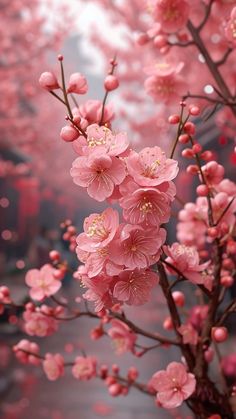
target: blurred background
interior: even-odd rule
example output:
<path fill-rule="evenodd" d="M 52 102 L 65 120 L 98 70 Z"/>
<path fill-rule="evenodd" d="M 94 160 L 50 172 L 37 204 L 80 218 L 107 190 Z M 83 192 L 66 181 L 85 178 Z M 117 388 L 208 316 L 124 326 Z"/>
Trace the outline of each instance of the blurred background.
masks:
<path fill-rule="evenodd" d="M 156 119 L 152 112 L 153 102 L 144 95 L 139 48 L 133 55 L 133 61 L 125 61 L 134 40 L 131 30 L 139 32 L 146 26 L 145 18 L 138 18 L 142 2 L 134 1 L 133 6 L 127 12 L 133 20 L 128 28 L 122 13 L 115 20 L 111 1 L 111 13 L 105 13 L 103 8 L 110 5 L 107 1 L 53 0 L 0 0 L 0 221 L 0 285 L 7 284 L 19 305 L 26 300 L 27 292 L 24 282 L 25 272 L 30 268 L 39 267 L 48 262 L 48 253 L 51 248 L 59 249 L 75 268 L 77 262 L 68 250 L 68 244 L 61 238 L 60 223 L 68 218 L 81 230 L 84 217 L 98 209 L 103 210 L 72 182 L 69 172 L 75 154 L 71 146 L 60 140 L 59 134 L 65 120 L 66 113 L 61 104 L 39 87 L 38 80 L 42 71 L 54 71 L 59 77 L 58 53 L 63 53 L 67 77 L 73 72 L 78 71 L 86 75 L 89 85 L 89 92 L 83 100 L 92 99 L 104 100 L 103 81 L 109 67 L 109 61 L 117 52 L 121 78 L 125 84 L 123 90 L 112 93 L 111 101 L 121 127 L 128 131 L 132 145 L 141 148 L 148 141 L 149 146 L 157 143 L 169 147 L 166 140 L 167 130 L 163 116 Z M 188 414 L 158 412 L 152 401 L 134 392 L 127 398 L 111 399 L 100 382 L 79 383 L 68 373 L 65 378 L 54 383 L 48 382 L 39 368 L 23 367 L 14 360 L 10 347 L 24 337 L 19 322 L 20 311 L 5 312 L 0 321 L 0 418 L 7 419 L 88 419 L 103 417 L 111 417 L 115 419 L 162 418 L 191 418 Z M 88 336 L 89 325 L 84 321 L 63 325 L 59 334 L 43 340 L 42 351 L 64 351 L 69 357 L 75 357 L 82 344 L 90 349 L 91 354 L 96 353 L 101 361 L 115 361 L 109 341 L 98 342 L 95 349 Z M 225 162 L 230 160 L 229 176 L 235 162 L 227 151 L 227 136 L 220 135 L 214 123 L 209 120 L 200 134 L 204 143 L 208 146 L 215 140 L 215 149 L 218 154 L 224 145 Z M 157 292 L 148 309 L 139 309 L 138 317 L 155 329 L 159 318 L 159 313 L 154 310 L 158 306 L 163 310 L 161 298 Z M 143 382 L 151 376 L 153 371 L 165 365 L 165 358 L 161 359 L 156 351 L 149 355 L 149 364 L 144 358 L 139 362 Z M 183 174 L 180 181 L 187 184 L 181 198 L 185 199 L 192 194 L 188 187 L 192 179 Z M 68 277 L 63 291 L 69 298 L 74 292 L 74 286 Z M 124 372 L 134 361 L 130 354 L 120 359 Z M 139 73 L 139 85 L 128 75 Z M 131 316 L 137 317 L 137 313 L 131 312 Z M 172 358 L 169 350 L 167 357 Z"/>

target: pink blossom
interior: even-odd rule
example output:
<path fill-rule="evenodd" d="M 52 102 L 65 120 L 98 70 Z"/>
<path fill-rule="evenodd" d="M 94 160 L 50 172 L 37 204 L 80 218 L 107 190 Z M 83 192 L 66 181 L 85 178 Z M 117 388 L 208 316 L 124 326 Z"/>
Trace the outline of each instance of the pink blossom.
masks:
<path fill-rule="evenodd" d="M 118 156 L 125 152 L 129 145 L 129 141 L 127 137 L 127 134 L 122 132 L 114 133 L 106 126 L 100 126 L 97 124 L 93 124 L 88 126 L 87 131 L 86 129 L 87 138 L 82 137 L 81 136 L 77 142 L 76 149 L 80 146 L 82 151 L 79 151 L 79 154 L 87 154 L 97 148 L 103 148 L 105 153 L 111 156 Z"/>
<path fill-rule="evenodd" d="M 89 99 L 91 100 L 88 100 L 83 104 L 79 106 L 79 110 L 81 117 L 85 119 L 87 121 L 88 125 L 95 123 L 100 123 L 102 115 L 102 110 L 103 106 L 101 101 L 97 100 Z M 112 109 L 112 106 L 110 104 L 105 106 L 104 111 L 102 122 L 103 125 L 108 124 L 109 124 L 114 117 L 114 113 Z"/>
<path fill-rule="evenodd" d="M 208 185 L 215 185 L 219 184 L 222 180 L 224 175 L 224 167 L 216 162 L 215 161 L 211 161 L 206 164 L 207 165 L 202 166 L 202 171 L 204 175 L 204 178 Z"/>
<path fill-rule="evenodd" d="M 31 336 L 37 336 L 41 337 L 48 336 L 54 333 L 58 328 L 58 321 L 53 318 L 46 315 L 38 311 L 33 311 L 26 309 L 26 310 L 23 315 L 24 322 L 24 328 L 26 333 Z"/>
<path fill-rule="evenodd" d="M 182 76 L 179 74 L 183 67 L 182 62 L 175 66 L 168 63 L 158 63 L 154 65 L 156 66 L 146 68 L 145 72 L 151 75 L 146 79 L 144 85 L 145 89 L 149 95 L 153 97 L 154 100 L 161 101 L 165 103 L 170 105 L 180 99 L 186 90 L 186 84 Z"/>
<path fill-rule="evenodd" d="M 104 153 L 104 149 L 100 150 L 95 149 L 89 156 L 78 157 L 73 163 L 71 171 L 71 175 L 75 183 L 80 186 L 86 187 L 89 195 L 90 196 L 98 201 L 102 201 L 112 195 L 115 185 L 119 185 L 124 180 L 126 173 L 124 163 L 119 158 L 111 157 Z"/>
<path fill-rule="evenodd" d="M 173 265 L 179 271 L 188 279 L 192 282 L 196 284 L 204 284 L 204 277 L 203 272 L 210 263 L 207 262 L 203 264 L 199 264 L 199 255 L 196 248 L 183 245 L 175 243 L 171 246 L 164 246 L 164 251 L 168 257 L 166 261 Z"/>
<path fill-rule="evenodd" d="M 178 165 L 177 161 L 170 159 L 166 158 L 165 153 L 158 147 L 156 146 L 151 148 L 149 147 L 144 148 L 140 153 L 132 152 L 126 160 L 128 172 L 133 178 L 138 185 L 146 187 L 150 186 L 150 187 L 159 185 L 165 182 L 172 180 L 177 176 L 178 170 Z"/>
<path fill-rule="evenodd" d="M 40 350 L 38 344 L 34 342 L 30 342 L 30 341 L 26 339 L 23 339 L 17 343 L 13 348 L 13 350 L 15 353 L 16 357 L 20 362 L 25 364 L 27 363 L 35 365 L 39 365 L 41 363 L 41 359 L 39 358 L 39 354 Z"/>
<path fill-rule="evenodd" d="M 29 292 L 31 298 L 36 300 L 41 301 L 45 298 L 55 294 L 59 290 L 61 286 L 61 281 L 55 279 L 54 274 L 55 269 L 51 265 L 47 264 L 43 265 L 41 269 L 32 269 L 27 272 L 25 279 L 26 284 L 31 288 Z"/>
<path fill-rule="evenodd" d="M 146 268 L 158 261 L 160 256 L 160 249 L 166 238 L 166 233 L 164 229 L 152 228 L 154 229 L 145 229 L 138 225 L 134 225 L 126 224 L 121 230 L 119 239 L 114 239 L 110 247 L 110 255 L 109 257 L 112 262 L 123 265 L 130 269 L 141 268 Z"/>
<path fill-rule="evenodd" d="M 59 354 L 54 354 L 48 353 L 45 355 L 45 359 L 43 362 L 43 369 L 47 377 L 50 381 L 54 381 L 64 374 L 64 358 Z"/>
<path fill-rule="evenodd" d="M 196 330 L 201 331 L 203 325 L 206 318 L 207 318 L 208 312 L 208 306 L 206 305 L 201 305 L 203 306 L 197 305 L 190 310 L 189 317 L 189 319 L 188 319 Z"/>
<path fill-rule="evenodd" d="M 169 409 L 173 409 L 180 406 L 184 400 L 188 399 L 194 392 L 196 387 L 196 381 L 194 375 L 186 371 L 186 368 L 182 363 L 172 362 L 168 365 L 166 370 L 162 370 L 154 374 L 151 379 L 149 383 L 150 386 L 157 391 L 157 400 L 158 404 L 164 408 Z"/>
<path fill-rule="evenodd" d="M 187 323 L 182 325 L 178 328 L 179 333 L 182 335 L 183 341 L 184 344 L 188 344 L 197 345 L 198 339 L 198 334 L 194 328 L 193 327 L 191 323 Z"/>
<path fill-rule="evenodd" d="M 157 226 L 168 221 L 170 217 L 170 200 L 167 194 L 158 190 L 159 189 L 148 187 L 150 188 L 141 188 L 134 183 L 134 187 L 131 193 L 131 188 L 129 188 L 129 194 L 125 194 L 119 201 L 120 205 L 123 209 L 123 215 L 125 220 L 133 224 L 143 224 L 147 226 Z"/>
<path fill-rule="evenodd" d="M 72 93 L 83 94 L 87 93 L 88 87 L 86 78 L 80 73 L 72 73 L 70 77 L 67 90 L 68 93 Z"/>
<path fill-rule="evenodd" d="M 189 15 L 189 7 L 188 3 L 184 0 L 157 0 L 155 5 L 154 12 L 154 17 L 157 22 L 161 24 L 161 29 L 165 32 L 170 33 L 175 32 L 184 27 L 188 19 Z"/>
<path fill-rule="evenodd" d="M 113 293 L 114 297 L 121 301 L 125 302 L 130 305 L 141 305 L 149 301 L 152 288 L 158 283 L 158 277 L 155 273 L 150 270 L 144 270 L 135 269 L 133 270 L 125 270 L 119 274 L 117 281 L 114 287 Z"/>
<path fill-rule="evenodd" d="M 98 312 L 104 308 L 111 308 L 113 304 L 112 296 L 111 293 L 110 288 L 113 278 L 108 276 L 104 274 L 100 274 L 90 279 L 88 276 L 84 275 L 81 279 L 82 286 L 88 288 L 86 292 L 83 294 L 83 298 L 87 300 L 87 301 L 91 301 L 95 303 L 95 311 Z"/>
<path fill-rule="evenodd" d="M 89 356 L 91 357 L 87 357 L 78 356 L 75 360 L 74 366 L 72 368 L 72 372 L 73 376 L 77 379 L 84 380 L 88 380 L 96 376 L 96 367 L 97 361 L 96 363 L 96 358 Z"/>
<path fill-rule="evenodd" d="M 108 330 L 108 334 L 111 338 L 112 339 L 114 348 L 115 348 L 116 354 L 120 355 L 127 351 L 132 351 L 132 353 L 134 349 L 134 345 L 136 341 L 137 337 L 135 334 L 126 324 L 119 320 L 115 319 L 113 319 L 111 323 L 112 327 Z"/>
<path fill-rule="evenodd" d="M 60 87 L 58 81 L 56 77 L 53 73 L 49 72 L 46 72 L 42 73 L 39 79 L 39 83 L 41 87 L 49 91 L 57 89 Z"/>
<path fill-rule="evenodd" d="M 77 238 L 77 244 L 80 249 L 88 252 L 92 252 L 97 250 L 97 249 L 106 247 L 110 243 L 114 237 L 116 233 L 117 229 L 119 225 L 119 213 L 111 208 L 108 208 L 100 214 L 95 213 L 86 218 L 84 222 L 84 233 L 80 234 Z"/>
<path fill-rule="evenodd" d="M 225 30 L 225 35 L 228 41 L 232 42 L 234 45 L 236 42 L 236 7 L 234 7 L 231 12 L 230 18 L 226 25 Z"/>

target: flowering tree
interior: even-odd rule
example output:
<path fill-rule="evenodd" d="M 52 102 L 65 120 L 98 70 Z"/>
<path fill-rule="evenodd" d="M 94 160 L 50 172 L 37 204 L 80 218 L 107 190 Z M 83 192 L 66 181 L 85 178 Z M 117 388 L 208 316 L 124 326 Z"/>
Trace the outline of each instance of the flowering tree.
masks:
<path fill-rule="evenodd" d="M 30 336 L 46 336 L 57 332 L 60 323 L 86 316 L 97 320 L 98 324 L 90 333 L 94 340 L 107 336 L 115 343 L 117 355 L 129 351 L 139 358 L 152 351 L 172 346 L 176 348 L 176 361 L 171 359 L 165 370 L 155 371 L 148 382 L 139 381 L 137 368 L 130 367 L 126 376 L 121 376 L 118 366 L 99 365 L 99 360 L 83 352 L 73 360 L 66 360 L 61 353 L 41 353 L 39 345 L 24 338 L 13 347 L 16 357 L 22 362 L 42 366 L 49 380 L 55 380 L 63 376 L 65 367 L 72 368 L 73 377 L 82 381 L 98 377 L 105 382 L 111 396 L 126 395 L 132 387 L 156 399 L 157 408 L 177 409 L 184 401 L 196 418 L 233 418 L 235 390 L 235 354 L 222 359 L 218 345 L 227 341 L 229 334 L 227 321 L 236 310 L 236 300 L 232 298 L 230 291 L 234 284 L 236 244 L 235 239 L 235 202 L 236 186 L 234 182 L 224 177 L 224 167 L 214 159 L 211 150 L 204 150 L 197 137 L 194 119 L 202 113 L 200 102 L 188 105 L 187 98 L 192 96 L 212 105 L 214 114 L 219 107 L 230 126 L 234 124 L 235 106 L 235 94 L 231 85 L 233 78 L 231 64 L 227 67 L 228 56 L 234 53 L 235 37 L 235 9 L 230 2 L 214 1 L 202 2 L 191 10 L 186 0 L 157 0 L 151 2 L 151 11 L 154 21 L 148 33 L 139 39 L 152 41 L 167 54 L 178 46 L 186 52 L 183 59 L 176 53 L 174 62 L 153 64 L 145 84 L 147 90 L 155 99 L 164 101 L 168 107 L 180 106 L 180 112 L 169 115 L 168 124 L 176 126 L 176 134 L 169 154 L 156 145 L 144 147 L 138 152 L 131 148 L 127 133 L 112 129 L 114 115 L 107 101 L 109 93 L 118 87 L 120 78 L 116 76 L 117 58 L 111 59 L 109 72 L 104 81 L 105 95 L 102 102 L 94 99 L 78 104 L 76 97 L 87 92 L 88 87 L 86 79 L 81 73 L 73 73 L 66 83 L 62 56 L 58 57 L 61 70 L 61 82 L 50 72 L 42 73 L 39 84 L 66 107 L 68 124 L 61 130 L 61 139 L 72 144 L 77 156 L 72 165 L 71 175 L 75 184 L 86 189 L 88 195 L 98 202 L 108 201 L 109 205 L 105 210 L 89 215 L 84 221 L 84 231 L 78 235 L 74 226 L 68 219 L 63 223 L 64 235 L 81 263 L 73 276 L 86 290 L 82 296 L 78 293 L 79 309 L 74 307 L 59 294 L 63 277 L 70 267 L 55 249 L 49 255 L 51 262 L 41 268 L 28 271 L 25 279 L 29 289 L 30 300 L 23 308 L 24 331 Z M 163 318 L 163 334 L 142 327 L 127 316 L 127 306 L 137 307 L 149 301 L 154 287 L 158 287 L 163 294 L 170 316 Z M 182 167 L 176 151 L 182 146 L 182 157 L 191 161 L 186 171 L 196 177 L 196 201 L 185 203 L 178 214 L 176 241 L 170 244 L 166 234 L 174 202 L 180 202 L 181 190 L 177 190 L 174 181 Z M 201 90 L 191 95 L 187 84 L 192 88 L 195 70 L 200 64 L 194 60 L 195 54 L 189 54 L 182 46 L 201 53 L 205 66 L 203 77 L 198 79 L 195 88 L 208 83 L 213 87 L 213 96 L 202 96 Z M 203 41 L 216 25 L 222 23 L 221 38 L 215 51 L 211 52 L 211 44 Z M 6 306 L 16 308 L 9 289 L 3 285 L 0 289 L 1 311 Z M 219 363 L 219 377 L 212 377 L 211 364 L 214 357 Z M 189 72 L 189 77 L 185 80 L 180 74 L 183 68 L 182 59 Z M 149 339 L 150 344 L 144 347 L 138 340 L 143 337 Z M 142 6 L 145 2 L 134 2 Z"/>

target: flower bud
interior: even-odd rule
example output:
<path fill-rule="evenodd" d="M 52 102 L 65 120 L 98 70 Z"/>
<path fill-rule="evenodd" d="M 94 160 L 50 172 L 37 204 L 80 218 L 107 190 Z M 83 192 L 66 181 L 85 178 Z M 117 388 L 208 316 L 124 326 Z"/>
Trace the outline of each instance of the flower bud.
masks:
<path fill-rule="evenodd" d="M 67 91 L 69 93 L 86 94 L 88 89 L 87 81 L 85 77 L 80 73 L 72 73 L 70 77 L 68 86 Z"/>
<path fill-rule="evenodd" d="M 112 75 L 108 75 L 105 79 L 104 84 L 104 86 L 107 91 L 111 91 L 116 89 L 117 87 L 118 89 L 119 83 L 119 82 L 116 76 Z"/>
<path fill-rule="evenodd" d="M 39 82 L 40 86 L 46 90 L 51 91 L 59 88 L 60 87 L 58 81 L 56 77 L 53 73 L 49 72 L 45 72 L 43 73 L 42 73 L 39 79 Z"/>
<path fill-rule="evenodd" d="M 66 126 L 62 128 L 60 135 L 61 139 L 62 139 L 66 142 L 72 142 L 77 139 L 79 135 L 78 131 L 74 128 L 70 126 Z"/>

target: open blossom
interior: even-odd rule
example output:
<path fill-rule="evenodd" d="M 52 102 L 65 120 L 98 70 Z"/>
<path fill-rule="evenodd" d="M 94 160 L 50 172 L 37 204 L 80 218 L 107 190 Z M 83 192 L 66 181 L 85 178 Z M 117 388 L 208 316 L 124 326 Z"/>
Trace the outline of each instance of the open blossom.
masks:
<path fill-rule="evenodd" d="M 48 353 L 45 355 L 45 359 L 43 362 L 43 369 L 47 377 L 50 381 L 54 381 L 64 374 L 64 358 L 59 354 L 54 354 Z"/>
<path fill-rule="evenodd" d="M 154 374 L 151 379 L 149 383 L 150 387 L 157 391 L 157 401 L 160 406 L 167 409 L 173 409 L 180 406 L 183 402 L 191 396 L 195 390 L 196 385 L 196 381 L 194 375 L 186 371 L 186 368 L 182 363 L 172 362 L 168 365 L 166 370 L 162 370 Z"/>
<path fill-rule="evenodd" d="M 99 248 L 103 248 L 107 246 L 111 242 L 115 235 L 119 224 L 119 213 L 111 208 L 108 208 L 100 214 L 95 213 L 86 218 L 84 222 L 84 233 L 80 234 L 77 238 L 77 244 L 80 249 L 88 252 L 92 252 Z"/>
<path fill-rule="evenodd" d="M 126 175 L 125 165 L 121 159 L 107 155 L 102 148 L 101 150 L 96 149 L 87 156 L 78 157 L 73 163 L 71 171 L 71 175 L 75 183 L 80 186 L 86 187 L 89 195 L 90 196 L 98 201 L 102 201 L 112 195 L 115 185 L 119 185 L 124 179 Z"/>
<path fill-rule="evenodd" d="M 26 284 L 31 288 L 29 292 L 31 298 L 36 300 L 41 301 L 45 298 L 55 294 L 59 290 L 61 286 L 61 281 L 55 278 L 54 275 L 55 269 L 51 265 L 47 264 L 40 269 L 32 269 L 27 272 L 25 279 Z"/>
<path fill-rule="evenodd" d="M 186 89 L 186 84 L 182 76 L 179 74 L 183 67 L 183 63 L 179 63 L 176 67 L 172 64 L 166 63 L 158 63 L 152 66 L 146 68 L 145 71 L 149 76 L 146 80 L 144 84 L 145 89 L 149 95 L 153 97 L 154 100 L 158 100 L 170 105 L 180 99 L 180 98 L 184 93 Z"/>
<path fill-rule="evenodd" d="M 90 356 L 88 357 L 77 356 L 79 357 L 76 357 L 75 362 L 72 368 L 72 372 L 73 376 L 77 379 L 84 380 L 88 380 L 96 376 L 96 358 Z"/>
<path fill-rule="evenodd" d="M 85 275 L 82 276 L 81 281 L 83 287 L 87 288 L 86 292 L 83 294 L 83 298 L 87 300 L 95 303 L 95 311 L 98 312 L 104 308 L 111 308 L 113 304 L 113 301 L 111 293 L 110 288 L 113 278 L 103 274 L 90 278 Z"/>
<path fill-rule="evenodd" d="M 209 264 L 208 262 L 203 264 L 199 264 L 199 255 L 197 250 L 193 247 L 182 245 L 178 243 L 175 243 L 171 246 L 165 246 L 164 249 L 165 252 L 168 257 L 167 257 L 166 261 L 173 265 L 179 271 L 188 279 L 192 282 L 196 284 L 204 284 L 204 275 L 202 275 L 203 272 Z"/>
<path fill-rule="evenodd" d="M 106 126 L 100 126 L 97 124 L 93 124 L 88 126 L 86 131 L 87 137 L 86 139 L 81 136 L 76 143 L 75 149 L 80 154 L 88 154 L 95 149 L 99 148 L 103 148 L 105 153 L 111 156 L 118 156 L 125 152 L 129 145 L 129 141 L 126 133 L 122 132 L 114 133 Z"/>
<path fill-rule="evenodd" d="M 58 321 L 51 317 L 47 316 L 42 313 L 35 311 L 27 310 L 27 308 L 23 315 L 24 323 L 24 328 L 26 333 L 31 336 L 37 336 L 41 337 L 48 336 L 54 333 L 58 328 Z"/>
<path fill-rule="evenodd" d="M 142 268 L 146 268 L 158 261 L 160 256 L 160 249 L 166 238 L 166 233 L 164 229 L 160 228 L 146 229 L 139 225 L 132 225 L 128 224 L 123 226 L 121 229 L 119 237 L 113 240 L 110 247 L 110 255 L 109 257 L 111 261 L 117 264 L 124 265 L 129 269 Z"/>
<path fill-rule="evenodd" d="M 119 201 L 120 205 L 123 209 L 123 215 L 124 219 L 132 224 L 143 224 L 146 226 L 157 226 L 168 221 L 170 217 L 170 200 L 167 194 L 158 190 L 157 188 L 151 187 L 142 188 L 135 183 L 131 193 L 131 188 L 129 188 L 129 194 L 123 196 Z"/>
<path fill-rule="evenodd" d="M 156 21 L 161 24 L 161 29 L 165 32 L 170 33 L 175 32 L 184 27 L 188 19 L 189 13 L 189 7 L 188 3 L 184 0 L 157 0 L 155 4 L 153 13 Z"/>
<path fill-rule="evenodd" d="M 120 355 L 127 351 L 133 351 L 134 349 L 134 345 L 136 341 L 137 337 L 135 334 L 126 324 L 119 320 L 115 319 L 111 320 L 112 327 L 108 330 L 107 334 L 112 338 L 114 349 L 115 347 L 116 354 Z"/>
<path fill-rule="evenodd" d="M 149 147 L 144 148 L 140 153 L 134 151 L 130 153 L 126 160 L 128 172 L 133 178 L 138 185 L 146 187 L 150 187 L 159 185 L 167 181 L 173 180 L 177 176 L 178 170 L 178 162 L 172 159 L 167 158 L 164 152 L 158 147 L 156 146 L 151 148 Z"/>
<path fill-rule="evenodd" d="M 126 303 L 130 305 L 141 305 L 147 302 L 150 298 L 151 291 L 154 286 L 158 283 L 158 277 L 155 273 L 150 270 L 138 269 L 132 270 L 125 270 L 119 274 L 117 281 L 114 287 L 113 294 L 115 298 Z"/>

